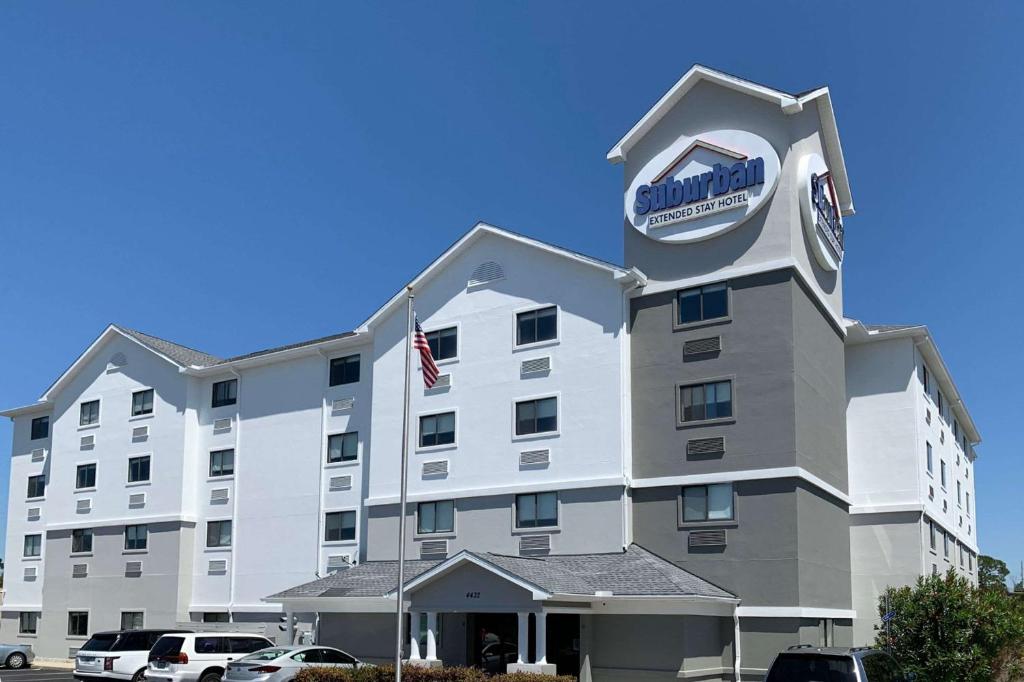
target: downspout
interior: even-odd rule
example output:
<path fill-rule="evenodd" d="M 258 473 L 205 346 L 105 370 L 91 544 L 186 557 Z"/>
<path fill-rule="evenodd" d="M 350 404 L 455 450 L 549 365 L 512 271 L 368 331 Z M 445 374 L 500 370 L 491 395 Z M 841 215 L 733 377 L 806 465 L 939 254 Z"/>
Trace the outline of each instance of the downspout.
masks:
<path fill-rule="evenodd" d="M 234 467 L 233 476 L 234 480 L 232 506 L 231 570 L 229 576 L 229 600 L 228 604 L 229 622 L 233 622 L 233 608 L 235 601 L 236 549 L 238 545 L 238 506 L 240 479 L 239 473 L 241 430 L 241 402 L 243 394 L 242 389 L 242 380 L 240 375 L 234 368 L 228 368 L 237 381 L 236 396 L 234 453 Z"/>
<path fill-rule="evenodd" d="M 319 476 L 319 499 L 315 541 L 314 546 L 315 552 L 314 575 L 320 578 L 319 569 L 321 554 L 321 541 L 323 530 L 322 525 L 324 521 L 324 477 L 325 473 L 324 464 L 326 460 L 326 429 L 327 391 L 329 379 L 329 368 L 328 373 L 324 378 L 322 385 L 321 416 L 320 424 L 321 428 L 320 451 L 318 460 Z M 316 351 L 330 367 L 326 355 L 321 348 Z"/>
<path fill-rule="evenodd" d="M 621 318 L 622 340 L 620 346 L 620 401 L 622 416 L 620 433 L 621 471 L 624 484 L 622 494 L 622 537 L 624 551 L 633 541 L 633 534 L 631 508 L 632 441 L 631 380 L 631 337 L 629 327 L 629 310 L 631 293 L 644 286 L 647 283 L 631 270 L 630 273 L 633 278 L 633 285 L 627 289 L 623 289 L 622 297 Z"/>
<path fill-rule="evenodd" d="M 740 620 L 738 614 L 739 602 L 734 604 L 733 614 L 734 626 L 734 674 L 735 682 L 741 682 L 741 635 Z"/>

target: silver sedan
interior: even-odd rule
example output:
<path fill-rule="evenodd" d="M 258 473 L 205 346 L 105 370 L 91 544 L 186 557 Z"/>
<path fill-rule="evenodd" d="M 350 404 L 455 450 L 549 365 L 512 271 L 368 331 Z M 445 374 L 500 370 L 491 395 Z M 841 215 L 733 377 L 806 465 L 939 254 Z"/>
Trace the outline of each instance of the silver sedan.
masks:
<path fill-rule="evenodd" d="M 35 657 L 31 646 L 22 644 L 0 644 L 0 663 L 6 667 L 12 669 L 18 669 L 26 667 L 31 664 Z"/>
<path fill-rule="evenodd" d="M 341 650 L 322 646 L 283 646 L 264 649 L 230 662 L 223 677 L 224 682 L 291 682 L 300 669 L 308 667 L 327 667 L 356 668 L 368 665 Z"/>

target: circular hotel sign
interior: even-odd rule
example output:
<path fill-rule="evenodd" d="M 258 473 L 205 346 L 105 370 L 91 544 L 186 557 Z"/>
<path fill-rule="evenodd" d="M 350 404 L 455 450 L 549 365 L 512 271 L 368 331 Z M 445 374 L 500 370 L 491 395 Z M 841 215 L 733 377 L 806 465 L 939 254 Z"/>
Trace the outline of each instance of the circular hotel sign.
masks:
<path fill-rule="evenodd" d="M 831 174 L 823 158 L 815 153 L 804 156 L 800 161 L 799 170 L 801 216 L 807 238 L 817 261 L 824 269 L 835 272 L 840 268 L 844 253 L 844 232 L 835 185 Z"/>
<path fill-rule="evenodd" d="M 749 132 L 737 130 L 714 130 L 692 137 L 682 137 L 648 162 L 636 176 L 625 197 L 625 218 L 639 231 L 652 239 L 673 243 L 687 243 L 711 238 L 735 228 L 756 212 L 775 190 L 780 172 L 780 163 L 776 151 L 768 141 Z"/>

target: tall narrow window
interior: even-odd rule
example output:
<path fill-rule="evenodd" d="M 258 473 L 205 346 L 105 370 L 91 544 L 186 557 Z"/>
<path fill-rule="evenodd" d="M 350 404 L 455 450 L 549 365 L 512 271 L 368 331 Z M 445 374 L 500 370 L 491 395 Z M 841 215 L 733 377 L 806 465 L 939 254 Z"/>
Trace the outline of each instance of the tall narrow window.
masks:
<path fill-rule="evenodd" d="M 232 379 L 228 380 L 216 382 L 212 385 L 212 395 L 211 406 L 215 408 L 223 406 L 234 405 L 237 401 L 237 379 Z"/>
<path fill-rule="evenodd" d="M 732 396 L 732 380 L 727 381 L 711 382 L 680 387 L 680 419 L 683 423 L 725 418 L 731 417 L 733 413 Z"/>
<path fill-rule="evenodd" d="M 86 401 L 80 405 L 80 426 L 87 426 L 94 425 L 99 423 L 100 407 L 100 400 Z"/>
<path fill-rule="evenodd" d="M 962 486 L 961 481 L 958 480 L 956 484 L 957 492 L 957 504 L 960 505 L 962 504 Z"/>
<path fill-rule="evenodd" d="M 145 482 L 150 480 L 150 456 L 141 456 L 129 458 L 128 465 L 128 482 Z"/>
<path fill-rule="evenodd" d="M 36 557 L 41 556 L 42 536 L 39 534 L 24 535 L 23 556 L 26 557 Z"/>
<path fill-rule="evenodd" d="M 27 498 L 39 498 L 45 496 L 45 475 L 28 476 L 28 483 Z"/>
<path fill-rule="evenodd" d="M 19 615 L 19 634 L 37 634 L 38 621 L 39 617 L 39 612 L 21 612 Z"/>
<path fill-rule="evenodd" d="M 76 476 L 76 489 L 94 488 L 96 485 L 96 469 L 97 465 L 93 463 L 77 465 Z"/>
<path fill-rule="evenodd" d="M 937 548 L 936 529 L 936 525 L 934 521 L 929 520 L 930 547 L 931 550 L 935 551 Z"/>
<path fill-rule="evenodd" d="M 971 511 L 970 492 L 965 492 L 965 508 L 967 516 L 970 517 L 971 515 Z"/>
<path fill-rule="evenodd" d="M 145 550 L 148 546 L 148 526 L 144 524 L 130 525 L 125 526 L 125 535 L 124 550 Z"/>
<path fill-rule="evenodd" d="M 933 473 L 933 452 L 932 445 L 926 442 L 926 463 L 928 473 Z"/>
<path fill-rule="evenodd" d="M 557 309 L 555 305 L 535 310 L 518 313 L 516 317 L 517 327 L 516 345 L 524 345 L 557 339 Z"/>
<path fill-rule="evenodd" d="M 91 528 L 77 529 L 72 530 L 72 553 L 87 553 L 93 551 L 93 532 Z"/>
<path fill-rule="evenodd" d="M 347 433 L 335 434 L 328 436 L 328 452 L 327 461 L 330 463 L 354 461 L 358 458 L 358 432 L 349 432 Z"/>
<path fill-rule="evenodd" d="M 945 419 L 944 407 L 944 403 L 943 396 L 941 391 L 936 391 L 936 404 L 938 415 L 941 419 Z"/>
<path fill-rule="evenodd" d="M 427 339 L 431 355 L 435 361 L 445 360 L 457 357 L 457 327 L 450 327 L 444 329 L 427 332 L 425 335 Z"/>
<path fill-rule="evenodd" d="M 153 413 L 153 409 L 154 393 L 153 389 L 147 389 L 132 393 L 132 402 L 131 415 L 134 416 L 148 415 Z"/>
<path fill-rule="evenodd" d="M 455 443 L 455 412 L 448 412 L 439 414 L 420 417 L 420 436 L 419 441 L 420 447 L 427 447 L 439 445 L 451 444 Z"/>
<path fill-rule="evenodd" d="M 228 476 L 233 474 L 233 469 L 234 449 L 213 450 L 210 454 L 210 462 L 209 473 L 210 477 Z"/>
<path fill-rule="evenodd" d="M 330 386 L 340 385 L 359 382 L 360 378 L 360 355 L 356 354 L 339 358 L 335 358 L 330 361 L 329 382 Z"/>
<path fill-rule="evenodd" d="M 558 499 L 556 491 L 542 493 L 522 494 L 516 496 L 516 528 L 530 528 L 553 527 L 558 526 Z"/>
<path fill-rule="evenodd" d="M 944 531 L 943 532 L 944 557 L 948 559 L 950 554 L 950 535 Z"/>
<path fill-rule="evenodd" d="M 947 470 L 946 463 L 943 459 L 940 463 L 940 482 L 943 489 L 946 489 L 947 485 Z"/>
<path fill-rule="evenodd" d="M 356 535 L 356 511 L 343 511 L 341 512 L 330 512 L 325 515 L 325 541 L 329 542 L 336 541 L 347 541 L 354 540 Z"/>
<path fill-rule="evenodd" d="M 930 379 L 929 372 L 926 365 L 922 363 L 921 368 L 921 382 L 923 387 L 923 391 L 927 394 L 930 394 Z"/>
<path fill-rule="evenodd" d="M 423 502 L 418 504 L 417 513 L 417 532 L 420 534 L 449 533 L 454 531 L 454 500 L 444 500 L 443 501 Z"/>
<path fill-rule="evenodd" d="M 685 324 L 722 318 L 728 316 L 728 291 L 726 283 L 718 283 L 680 291 L 677 297 L 677 324 Z"/>
<path fill-rule="evenodd" d="M 733 506 L 733 487 L 731 483 L 706 485 L 690 486 L 682 488 L 683 502 L 683 520 L 688 522 L 699 521 L 707 521 L 730 520 L 734 519 Z"/>
<path fill-rule="evenodd" d="M 517 402 L 515 406 L 516 420 L 516 435 L 526 435 L 558 431 L 557 409 L 557 401 L 555 397 Z"/>
<path fill-rule="evenodd" d="M 35 417 L 31 422 L 31 439 L 35 440 L 47 438 L 49 434 L 49 416 Z"/>
<path fill-rule="evenodd" d="M 207 524 L 207 532 L 206 547 L 230 547 L 232 540 L 232 524 L 231 520 L 221 520 L 217 521 L 209 521 Z"/>

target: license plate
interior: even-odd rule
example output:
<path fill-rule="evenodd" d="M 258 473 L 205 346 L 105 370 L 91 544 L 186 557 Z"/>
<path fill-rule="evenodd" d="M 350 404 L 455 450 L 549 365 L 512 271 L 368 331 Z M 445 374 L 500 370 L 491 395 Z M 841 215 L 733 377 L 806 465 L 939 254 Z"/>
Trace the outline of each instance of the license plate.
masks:
<path fill-rule="evenodd" d="M 83 663 L 92 663 L 96 660 L 94 657 L 82 656 L 80 658 L 79 656 L 79 661 Z"/>
<path fill-rule="evenodd" d="M 156 668 L 163 669 L 167 668 L 168 664 L 166 661 L 158 660 L 154 662 L 154 667 Z"/>

